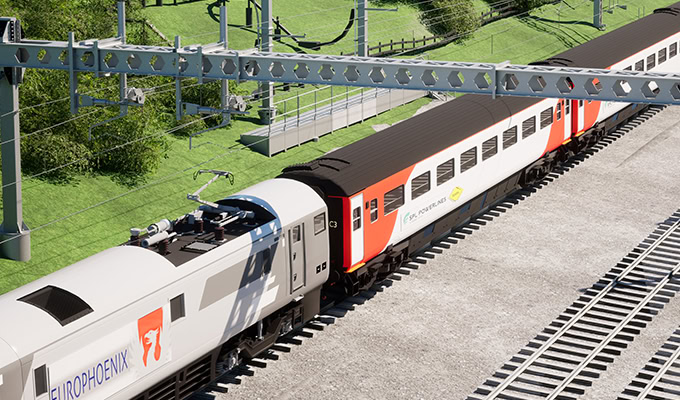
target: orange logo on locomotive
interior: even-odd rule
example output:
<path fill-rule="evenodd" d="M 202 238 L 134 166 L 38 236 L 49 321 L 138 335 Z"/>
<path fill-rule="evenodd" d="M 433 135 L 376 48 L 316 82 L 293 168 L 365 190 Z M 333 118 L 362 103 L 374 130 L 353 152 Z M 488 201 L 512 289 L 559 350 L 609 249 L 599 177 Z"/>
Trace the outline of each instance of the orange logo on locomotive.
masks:
<path fill-rule="evenodd" d="M 149 353 L 153 350 L 153 355 L 155 360 L 158 361 L 161 355 L 161 335 L 163 328 L 163 309 L 159 308 L 143 317 L 138 320 L 138 329 L 139 339 L 144 349 L 143 356 L 143 362 L 146 367 L 147 365 Z"/>

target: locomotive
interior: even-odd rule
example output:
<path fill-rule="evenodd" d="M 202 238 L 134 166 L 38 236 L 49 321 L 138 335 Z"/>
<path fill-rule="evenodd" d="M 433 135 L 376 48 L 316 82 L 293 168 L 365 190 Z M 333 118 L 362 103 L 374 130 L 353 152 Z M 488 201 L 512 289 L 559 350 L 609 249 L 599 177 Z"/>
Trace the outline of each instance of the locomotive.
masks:
<path fill-rule="evenodd" d="M 183 399 L 244 359 L 253 358 L 272 346 L 279 336 L 299 328 L 319 313 L 323 303 L 359 292 L 398 269 L 416 251 L 490 207 L 510 193 L 541 178 L 556 164 L 579 152 L 645 108 L 641 104 L 534 98 L 492 98 L 479 95 L 466 95 L 315 160 L 284 169 L 279 177 L 262 182 L 216 202 L 202 201 L 197 194 L 188 197 L 201 203 L 196 210 L 172 221 L 162 220 L 144 229 L 133 229 L 130 240 L 0 296 L 0 400 L 130 399 L 139 400 Z M 680 7 L 678 3 L 538 64 L 643 71 L 679 71 Z"/>

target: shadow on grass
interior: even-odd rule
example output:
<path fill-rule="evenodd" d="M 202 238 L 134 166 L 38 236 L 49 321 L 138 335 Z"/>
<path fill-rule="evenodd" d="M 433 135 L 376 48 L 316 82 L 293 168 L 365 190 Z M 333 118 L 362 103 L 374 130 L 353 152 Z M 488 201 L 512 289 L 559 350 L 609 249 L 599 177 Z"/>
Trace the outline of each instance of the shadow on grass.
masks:
<path fill-rule="evenodd" d="M 567 48 L 570 48 L 588 41 L 592 39 L 586 35 L 581 33 L 574 29 L 568 27 L 568 25 L 585 25 L 592 26 L 591 24 L 580 21 L 556 21 L 534 16 L 528 16 L 517 21 L 538 32 L 550 34 L 553 37 Z"/>
<path fill-rule="evenodd" d="M 156 4 L 156 0 L 147 0 L 146 3 L 146 8 L 154 8 L 168 6 L 180 6 L 185 4 L 199 2 L 204 1 L 206 0 L 179 0 L 176 2 L 170 2 L 166 0 L 161 3 L 163 3 L 162 5 L 158 5 Z"/>

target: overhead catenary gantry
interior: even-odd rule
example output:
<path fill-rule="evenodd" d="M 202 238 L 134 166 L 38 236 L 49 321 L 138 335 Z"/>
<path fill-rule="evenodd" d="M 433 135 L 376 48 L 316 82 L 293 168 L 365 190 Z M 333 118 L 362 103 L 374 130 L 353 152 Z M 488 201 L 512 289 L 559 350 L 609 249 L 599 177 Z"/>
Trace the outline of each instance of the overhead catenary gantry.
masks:
<path fill-rule="evenodd" d="M 116 38 L 76 41 L 73 33 L 64 41 L 26 40 L 22 38 L 20 23 L 13 17 L 0 17 L 0 103 L 2 134 L 3 209 L 4 219 L 0 234 L 0 257 L 27 260 L 30 256 L 28 231 L 21 216 L 21 175 L 19 149 L 18 89 L 24 67 L 29 68 L 68 71 L 70 81 L 71 113 L 77 113 L 80 107 L 95 105 L 119 105 L 122 117 L 130 106 L 143 104 L 142 90 L 127 87 L 126 76 L 130 74 L 176 78 L 177 106 L 178 119 L 183 113 L 218 113 L 227 119 L 231 113 L 243 111 L 233 106 L 228 94 L 227 80 L 260 82 L 264 100 L 260 112 L 262 119 L 270 120 L 274 115 L 272 82 L 418 90 L 486 94 L 494 96 L 519 96 L 680 105 L 680 73 L 650 72 L 564 67 L 514 65 L 507 63 L 476 63 L 303 54 L 270 52 L 273 35 L 271 0 L 264 0 L 260 35 L 263 51 L 237 51 L 228 49 L 225 7 L 221 8 L 221 41 L 215 44 L 182 46 L 178 36 L 173 47 L 132 45 L 125 42 L 124 7 L 119 3 L 119 34 Z M 181 78 L 196 78 L 199 84 L 209 80 L 222 80 L 222 108 L 214 109 L 181 103 Z M 117 102 L 80 95 L 78 91 L 78 73 L 93 73 L 97 77 L 120 73 L 120 98 Z M 366 0 L 357 0 L 359 14 L 358 55 L 366 52 Z"/>
<path fill-rule="evenodd" d="M 225 50 L 222 43 L 179 47 L 143 46 L 94 40 L 76 41 L 55 41 L 21 40 L 17 42 L 0 41 L 0 67 L 32 68 L 69 71 L 75 73 L 156 75 L 179 78 L 196 78 L 200 84 L 206 79 L 334 85 L 344 86 L 442 91 L 510 96 L 544 97 L 680 105 L 680 73 L 649 72 L 566 67 L 515 65 L 507 63 L 478 63 L 303 54 Z M 77 110 L 77 93 L 72 98 Z"/>

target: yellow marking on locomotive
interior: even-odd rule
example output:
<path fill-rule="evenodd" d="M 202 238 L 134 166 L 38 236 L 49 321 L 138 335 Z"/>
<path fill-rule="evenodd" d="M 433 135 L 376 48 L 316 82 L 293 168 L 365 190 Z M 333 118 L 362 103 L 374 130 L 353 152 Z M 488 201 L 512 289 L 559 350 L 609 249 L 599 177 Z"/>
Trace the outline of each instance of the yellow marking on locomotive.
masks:
<path fill-rule="evenodd" d="M 463 189 L 460 187 L 456 187 L 451 193 L 449 197 L 451 200 L 456 201 L 460 198 L 463 192 Z"/>
<path fill-rule="evenodd" d="M 571 137 L 570 139 L 568 139 L 561 144 L 564 145 L 565 145 L 572 141 Z"/>
<path fill-rule="evenodd" d="M 348 271 L 347 269 L 346 273 L 351 273 L 357 270 L 362 267 L 367 263 L 363 262 L 351 267 Z"/>

